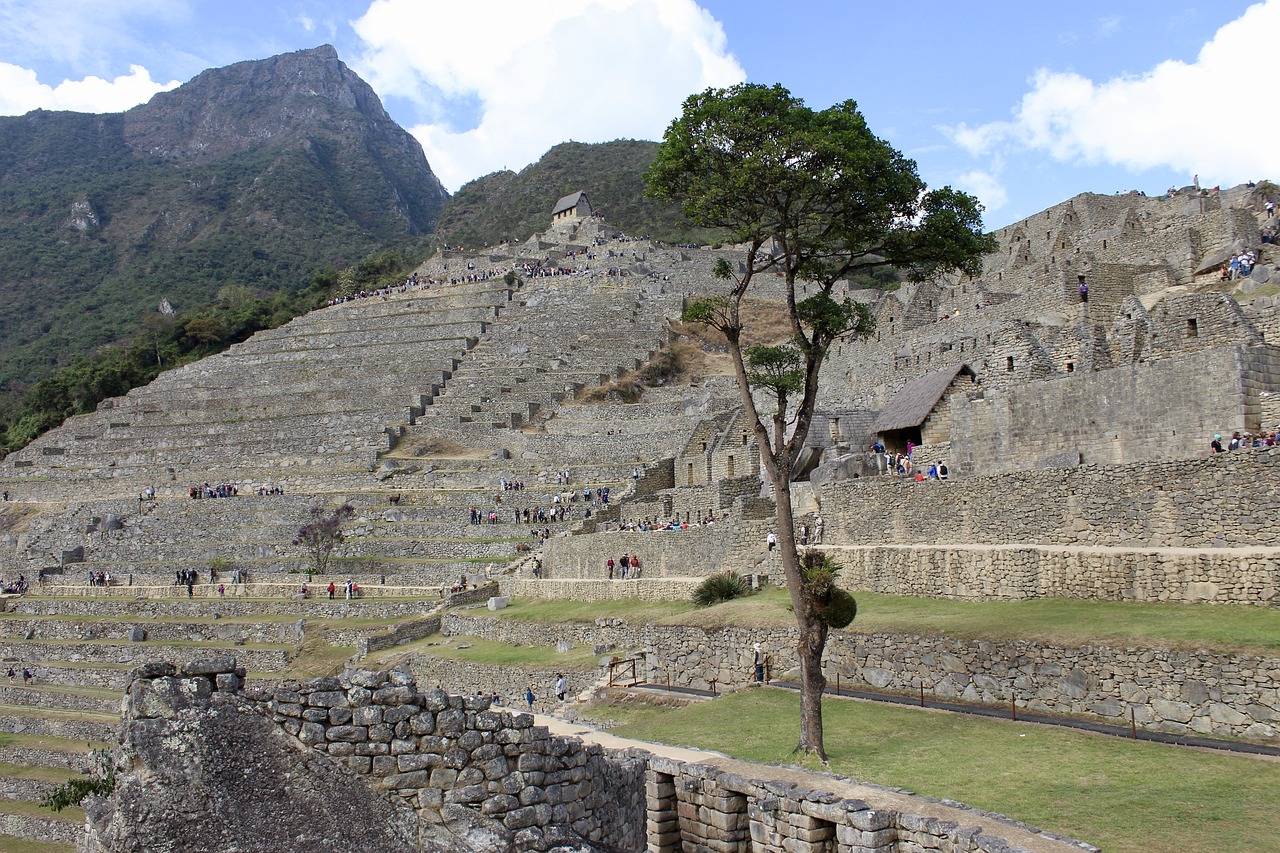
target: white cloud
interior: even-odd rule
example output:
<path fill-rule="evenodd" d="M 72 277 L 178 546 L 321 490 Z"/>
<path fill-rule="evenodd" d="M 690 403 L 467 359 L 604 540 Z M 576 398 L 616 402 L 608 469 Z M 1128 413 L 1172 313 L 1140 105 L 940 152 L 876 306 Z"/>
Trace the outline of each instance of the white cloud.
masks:
<path fill-rule="evenodd" d="M 39 82 L 35 71 L 6 63 L 0 63 L 0 115 L 20 115 L 37 108 L 99 113 L 122 111 L 148 100 L 156 93 L 174 88 L 180 84 L 177 80 L 162 84 L 152 80 L 147 69 L 137 65 L 131 66 L 129 74 L 119 76 L 110 81 L 93 76 L 78 80 L 66 80 L 54 87 Z"/>
<path fill-rule="evenodd" d="M 1280 0 L 1269 0 L 1249 7 L 1241 17 L 1221 27 L 1192 63 L 1169 60 L 1139 76 L 1117 78 L 1099 83 L 1075 73 L 1039 70 L 1011 120 L 970 127 L 962 124 L 950 130 L 951 139 L 975 156 L 1020 147 L 1043 151 L 1062 162 L 1117 165 L 1137 172 L 1159 166 L 1201 176 L 1202 182 L 1228 184 L 1259 177 L 1280 176 L 1280 148 L 1274 141 L 1280 129 L 1280 113 L 1253 107 L 1266 73 L 1266 57 L 1260 46 L 1280 41 Z"/>
<path fill-rule="evenodd" d="M 353 65 L 382 96 L 407 98 L 417 103 L 428 122 L 410 129 L 422 144 L 434 171 L 449 188 L 502 167 L 521 169 L 555 144 L 570 139 L 592 143 L 626 137 L 658 139 L 688 95 L 711 86 L 728 86 L 746 79 L 743 69 L 727 51 L 725 34 L 718 22 L 691 0 L 556 0 L 540 3 L 512 3 L 501 0 L 432 0 L 375 0 L 354 26 L 367 50 Z"/>
<path fill-rule="evenodd" d="M 986 211 L 990 212 L 998 210 L 1008 203 L 1009 199 L 1008 191 L 997 176 L 989 172 L 981 170 L 974 170 L 957 176 L 954 182 L 955 187 L 976 196 L 982 203 Z"/>

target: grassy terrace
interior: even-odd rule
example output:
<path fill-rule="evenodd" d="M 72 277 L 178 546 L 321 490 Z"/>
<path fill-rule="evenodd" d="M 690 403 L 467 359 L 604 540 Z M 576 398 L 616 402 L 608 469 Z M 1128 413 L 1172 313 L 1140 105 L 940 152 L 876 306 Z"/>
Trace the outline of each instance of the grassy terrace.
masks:
<path fill-rule="evenodd" d="M 855 592 L 860 611 L 850 630 L 856 633 L 901 632 L 951 636 L 963 639 L 1020 639 L 1072 645 L 1095 645 L 1203 649 L 1273 655 L 1280 651 L 1280 609 L 1223 605 L 1122 603 L 1069 599 L 969 602 Z M 640 602 L 632 600 L 593 602 L 514 600 L 508 608 L 488 614 L 498 618 L 545 623 L 590 622 L 606 616 L 638 624 L 689 625 L 711 628 L 735 625 L 784 628 L 795 627 L 786 591 L 772 587 L 762 593 L 701 610 L 683 602 Z"/>
<path fill-rule="evenodd" d="M 951 798 L 1099 845 L 1108 853 L 1254 851 L 1275 850 L 1280 833 L 1280 763 L 1141 742 L 1127 741 L 1023 723 L 999 722 L 934 711 L 879 705 L 847 699 L 830 699 L 823 704 L 830 771 L 862 781 L 901 787 L 929 796 Z M 746 760 L 789 763 L 798 735 L 798 696 L 780 689 L 748 689 L 681 709 L 647 707 L 635 702 L 596 708 L 591 714 L 615 722 L 614 733 L 625 737 L 712 749 Z"/>
<path fill-rule="evenodd" d="M 557 652 L 554 645 L 513 645 L 475 637 L 459 636 L 447 637 L 437 634 L 412 643 L 393 647 L 371 658 L 368 665 L 385 665 L 394 658 L 415 652 L 442 659 L 463 661 L 492 666 L 589 672 L 594 670 L 601 658 L 589 647 L 576 647 L 565 653 Z"/>

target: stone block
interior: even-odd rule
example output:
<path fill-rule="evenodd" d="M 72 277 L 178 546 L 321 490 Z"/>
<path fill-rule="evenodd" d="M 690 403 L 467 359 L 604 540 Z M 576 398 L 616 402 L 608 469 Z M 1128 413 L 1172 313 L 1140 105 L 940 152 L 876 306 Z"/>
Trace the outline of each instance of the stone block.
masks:
<path fill-rule="evenodd" d="M 372 697 L 373 703 L 379 705 L 389 705 L 398 706 L 412 701 L 415 694 L 411 687 L 391 684 L 382 686 L 373 692 Z"/>
<path fill-rule="evenodd" d="M 446 792 L 445 802 L 473 804 L 482 802 L 488 798 L 488 793 L 484 786 L 478 785 L 465 785 Z"/>
<path fill-rule="evenodd" d="M 367 741 L 369 732 L 368 727 L 362 726 L 349 725 L 345 726 L 334 726 L 329 728 L 326 735 L 328 741 L 363 742 Z"/>
<path fill-rule="evenodd" d="M 324 742 L 326 739 L 326 728 L 318 723 L 310 722 L 302 724 L 297 734 L 298 738 L 305 744 L 312 745 Z"/>
<path fill-rule="evenodd" d="M 234 673 L 236 669 L 236 661 L 234 657 L 226 656 L 219 656 L 192 662 L 183 667 L 183 673 L 192 676 L 212 676 L 223 673 Z"/>
<path fill-rule="evenodd" d="M 401 772 L 407 772 L 430 769 L 439 763 L 440 757 L 435 755 L 427 754 L 402 754 L 395 758 L 397 770 Z"/>
<path fill-rule="evenodd" d="M 428 784 L 432 787 L 444 790 L 452 788 L 457 779 L 457 770 L 443 767 L 435 767 L 430 772 Z"/>
<path fill-rule="evenodd" d="M 369 705 L 353 708 L 351 720 L 356 725 L 368 726 L 377 724 L 383 722 L 383 716 L 384 710 L 381 706 Z"/>
<path fill-rule="evenodd" d="M 316 691 L 307 696 L 307 704 L 312 706 L 329 708 L 347 705 L 347 697 L 345 692 L 341 691 Z"/>
<path fill-rule="evenodd" d="M 385 708 L 382 721 L 388 724 L 393 725 L 409 719 L 420 710 L 418 706 L 410 704 L 403 705 Z"/>

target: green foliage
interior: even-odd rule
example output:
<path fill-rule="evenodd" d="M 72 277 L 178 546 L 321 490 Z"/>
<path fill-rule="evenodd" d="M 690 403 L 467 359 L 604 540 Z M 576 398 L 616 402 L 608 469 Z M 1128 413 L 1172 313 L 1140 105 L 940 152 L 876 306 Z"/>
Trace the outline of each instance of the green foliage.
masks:
<path fill-rule="evenodd" d="M 223 310 L 237 315 L 242 302 L 305 289 L 316 267 L 341 265 L 431 228 L 440 198 L 426 199 L 424 185 L 433 182 L 419 151 L 387 152 L 351 135 L 369 132 L 359 113 L 308 95 L 309 119 L 294 113 L 285 131 L 247 149 L 234 145 L 193 156 L 166 159 L 146 153 L 150 141 L 138 134 L 176 132 L 158 116 L 134 118 L 126 140 L 124 116 L 44 112 L 0 119 L 0 343 L 0 388 L 16 393 L 128 333 L 163 300 L 190 314 L 230 287 Z M 223 334 L 204 320 L 194 328 L 193 345 L 216 349 L 220 339 L 238 334 L 224 323 Z M 280 109 L 278 102 L 236 102 L 237 118 Z M 72 204 L 89 206 L 93 214 L 72 223 Z M 179 89 L 165 101 L 179 111 L 184 97 Z M 280 319 L 269 314 L 257 320 L 258 327 Z"/>
<path fill-rule="evenodd" d="M 750 589 L 744 578 L 734 572 L 729 571 L 707 576 L 695 589 L 692 598 L 692 603 L 698 607 L 706 607 L 750 594 Z"/>
<path fill-rule="evenodd" d="M 857 605 L 853 596 L 836 585 L 837 577 L 842 568 L 828 553 L 810 550 L 801 554 L 800 569 L 804 593 L 816 603 L 820 618 L 830 627 L 840 629 L 847 627 L 857 615 Z"/>
<path fill-rule="evenodd" d="M 56 812 L 68 807 L 79 806 L 89 795 L 107 797 L 115 788 L 115 769 L 110 753 L 104 750 L 98 750 L 91 753 L 92 766 L 85 777 L 72 779 L 56 787 L 41 801 L 41 805 Z"/>
<path fill-rule="evenodd" d="M 803 354 L 793 345 L 785 344 L 777 346 L 758 345 L 747 347 L 744 353 L 748 381 L 752 386 L 768 389 L 781 396 L 802 391 L 805 379 L 805 367 Z"/>
<path fill-rule="evenodd" d="M 234 284 L 220 288 L 213 302 L 178 317 L 156 314 L 147 314 L 132 336 L 114 344 L 102 346 L 19 393 L 0 400 L 0 450 L 7 452 L 20 448 L 73 415 L 91 412 L 104 400 L 153 381 L 159 373 L 225 349 L 265 329 L 275 328 L 321 305 L 331 295 L 381 287 L 403 281 L 415 264 L 407 249 L 386 249 L 340 271 L 331 269 L 315 273 L 307 290 L 271 292 Z"/>
<path fill-rule="evenodd" d="M 560 197 L 579 190 L 586 192 L 594 209 L 602 214 L 609 224 L 635 236 L 646 236 L 671 243 L 712 242 L 721 232 L 696 226 L 683 219 L 677 206 L 644 196 L 644 175 L 659 147 L 652 141 L 618 140 L 600 144 L 566 143 L 553 147 L 538 161 L 517 174 L 509 171 L 497 172 L 465 184 L 442 207 L 436 233 L 444 243 L 472 248 L 508 240 L 522 241 L 548 227 L 552 206 Z"/>
<path fill-rule="evenodd" d="M 853 596 L 844 589 L 836 588 L 831 593 L 826 606 L 823 611 L 823 617 L 829 626 L 836 629 L 844 629 L 853 622 L 857 615 L 857 603 Z"/>
<path fill-rule="evenodd" d="M 216 556 L 210 559 L 210 568 L 213 573 L 220 577 L 231 570 L 231 563 L 229 559 L 223 556 Z"/>

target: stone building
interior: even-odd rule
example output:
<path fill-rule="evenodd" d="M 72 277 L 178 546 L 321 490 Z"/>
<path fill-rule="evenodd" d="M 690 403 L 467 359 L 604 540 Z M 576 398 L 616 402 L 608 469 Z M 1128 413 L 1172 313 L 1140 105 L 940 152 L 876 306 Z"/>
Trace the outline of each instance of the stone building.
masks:
<path fill-rule="evenodd" d="M 579 191 L 567 195 L 559 199 L 554 206 L 552 212 L 552 222 L 569 219 L 584 219 L 592 216 L 593 211 L 587 196 L 585 192 Z"/>

